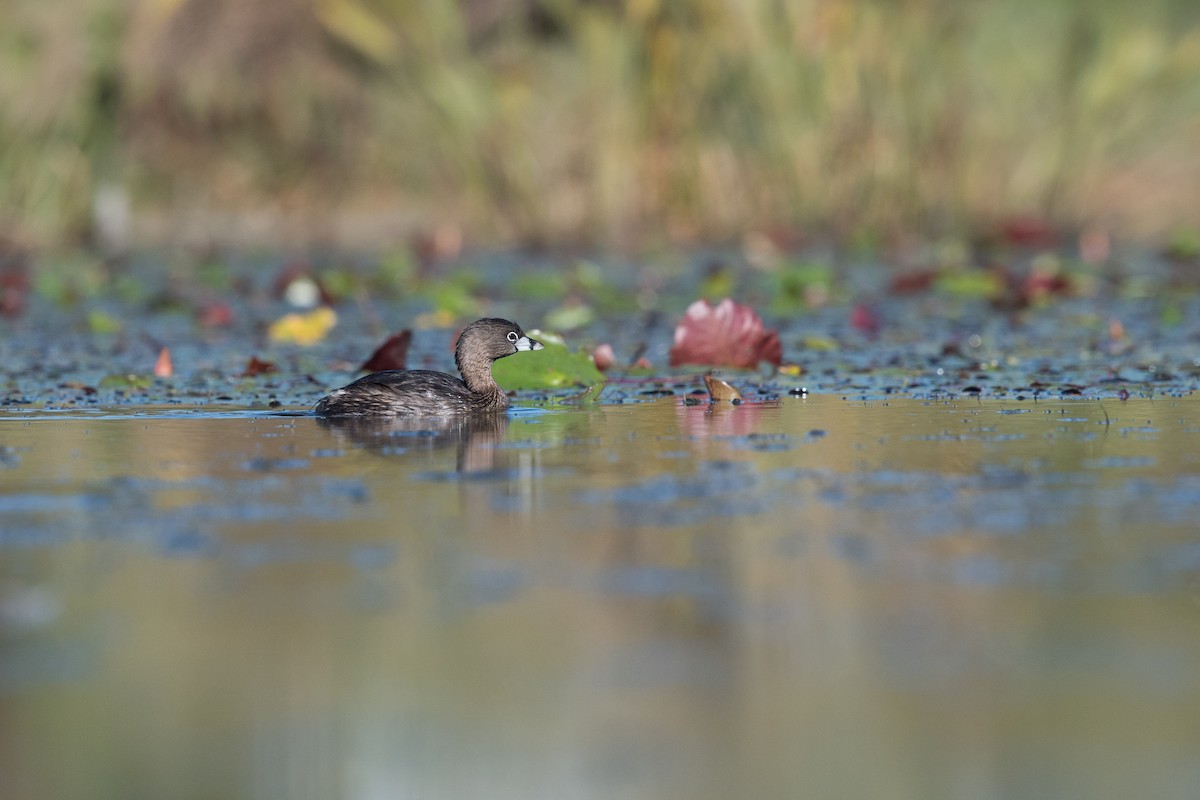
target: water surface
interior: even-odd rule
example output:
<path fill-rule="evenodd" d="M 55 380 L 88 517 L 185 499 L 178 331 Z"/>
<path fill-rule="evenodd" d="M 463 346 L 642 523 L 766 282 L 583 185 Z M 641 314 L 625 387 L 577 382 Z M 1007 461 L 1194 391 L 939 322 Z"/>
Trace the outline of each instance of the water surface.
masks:
<path fill-rule="evenodd" d="M 5 414 L 0 427 L 0 797 L 22 799 L 166 797 L 459 798 L 726 798 L 731 797 L 1100 798 L 1195 797 L 1200 766 L 1200 399 L 867 401 L 816 395 L 737 407 L 684 406 L 678 399 L 566 409 L 519 409 L 503 420 L 328 425 L 310 417 L 180 407 Z"/>

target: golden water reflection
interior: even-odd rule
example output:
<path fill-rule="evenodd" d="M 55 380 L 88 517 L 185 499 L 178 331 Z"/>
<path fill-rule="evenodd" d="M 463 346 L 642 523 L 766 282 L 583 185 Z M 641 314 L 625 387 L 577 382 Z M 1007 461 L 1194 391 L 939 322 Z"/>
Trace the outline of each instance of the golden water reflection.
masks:
<path fill-rule="evenodd" d="M 1200 401 L 1133 401 L 1103 410 L 1093 403 L 858 403 L 817 397 L 715 410 L 673 402 L 518 414 L 489 423 L 323 425 L 313 418 L 249 415 L 0 418 L 0 443 L 11 456 L 0 476 L 0 798 L 254 797 L 725 798 L 732 797 L 1053 798 L 1193 797 L 1200 780 L 1200 594 Z"/>

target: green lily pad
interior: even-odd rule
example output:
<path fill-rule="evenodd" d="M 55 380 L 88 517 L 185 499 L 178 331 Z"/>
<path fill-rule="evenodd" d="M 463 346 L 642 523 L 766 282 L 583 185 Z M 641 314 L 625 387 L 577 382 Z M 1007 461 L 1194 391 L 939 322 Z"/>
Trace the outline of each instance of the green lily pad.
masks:
<path fill-rule="evenodd" d="M 998 297 L 1003 293 L 1004 288 L 1002 279 L 996 273 L 977 270 L 961 270 L 946 273 L 938 277 L 935 283 L 936 290 L 947 295 L 965 298 L 978 298 L 982 299 Z"/>
<path fill-rule="evenodd" d="M 95 334 L 114 334 L 119 333 L 122 329 L 122 323 L 120 319 L 102 311 L 95 310 L 88 313 L 88 326 L 91 332 Z"/>
<path fill-rule="evenodd" d="M 132 374 L 111 374 L 104 377 L 99 383 L 99 388 L 104 389 L 147 389 L 153 385 L 154 381 L 153 376 Z"/>
<path fill-rule="evenodd" d="M 604 383 L 604 377 L 596 367 L 590 354 L 583 350 L 571 351 L 559 335 L 533 330 L 529 336 L 543 343 L 544 349 L 515 355 L 493 363 L 493 375 L 498 384 L 507 390 L 557 389 L 575 386 L 591 387 Z"/>

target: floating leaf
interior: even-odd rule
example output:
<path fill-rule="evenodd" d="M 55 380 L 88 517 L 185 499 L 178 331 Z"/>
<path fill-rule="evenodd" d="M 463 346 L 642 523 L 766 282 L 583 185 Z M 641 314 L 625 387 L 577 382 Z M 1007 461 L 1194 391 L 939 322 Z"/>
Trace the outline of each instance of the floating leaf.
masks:
<path fill-rule="evenodd" d="M 714 307 L 702 299 L 688 307 L 684 317 L 675 330 L 674 344 L 670 352 L 670 365 L 695 364 L 741 368 L 755 368 L 761 360 L 777 365 L 782 362 L 782 347 L 777 332 L 765 330 L 761 317 L 752 309 L 727 298 Z"/>
<path fill-rule="evenodd" d="M 448 276 L 429 283 L 422 287 L 419 294 L 433 306 L 433 312 L 452 319 L 476 318 L 480 316 L 481 304 L 477 296 L 480 286 L 479 278 L 473 271 L 461 270 Z"/>
<path fill-rule="evenodd" d="M 936 278 L 934 284 L 937 291 L 954 296 L 972 298 L 996 298 L 1002 296 L 1006 288 L 1004 277 L 996 272 L 970 269 L 944 272 Z"/>
<path fill-rule="evenodd" d="M 255 356 L 251 356 L 241 376 L 242 377 L 256 377 L 262 374 L 276 372 L 278 367 L 272 362 L 261 360 Z"/>
<path fill-rule="evenodd" d="M 804 349 L 817 352 L 835 352 L 840 350 L 840 345 L 836 340 L 827 336 L 813 335 L 803 337 L 801 343 Z"/>
<path fill-rule="evenodd" d="M 412 338 L 412 330 L 405 329 L 400 332 L 391 336 L 373 352 L 366 362 L 362 365 L 361 369 L 371 372 L 404 369 L 406 365 L 407 354 Z"/>
<path fill-rule="evenodd" d="M 773 274 L 770 305 L 770 312 L 781 315 L 792 314 L 801 309 L 823 306 L 828 303 L 833 291 L 834 274 L 832 268 L 827 264 L 816 262 L 788 262 L 779 266 Z"/>
<path fill-rule="evenodd" d="M 289 313 L 270 325 L 268 332 L 270 340 L 279 343 L 290 343 L 305 346 L 310 346 L 322 340 L 337 323 L 336 313 L 331 308 L 323 306 L 305 313 Z"/>
<path fill-rule="evenodd" d="M 87 318 L 89 328 L 93 334 L 114 334 L 120 332 L 122 328 L 122 324 L 120 319 L 101 311 L 90 311 Z"/>
<path fill-rule="evenodd" d="M 590 354 L 582 350 L 572 352 L 559 335 L 534 330 L 529 334 L 544 345 L 544 349 L 502 359 L 493 363 L 493 377 L 506 390 L 555 389 L 576 386 L 593 387 L 604 383 L 605 379 L 596 366 Z"/>
<path fill-rule="evenodd" d="M 704 375 L 704 382 L 712 400 L 716 402 L 726 401 L 736 403 L 741 402 L 742 398 L 740 391 L 724 380 L 717 378 L 710 374 Z"/>
<path fill-rule="evenodd" d="M 169 377 L 173 375 L 173 366 L 170 354 L 169 348 L 163 347 L 160 351 L 153 370 L 153 374 L 157 377 Z"/>
<path fill-rule="evenodd" d="M 1001 225 L 999 233 L 1001 237 L 1006 243 L 1022 247 L 1037 248 L 1051 248 L 1057 245 L 1059 238 L 1059 233 L 1050 221 L 1033 215 L 1020 215 L 1008 219 Z"/>
<path fill-rule="evenodd" d="M 589 305 L 575 302 L 565 304 L 548 312 L 546 316 L 545 321 L 548 326 L 562 330 L 575 330 L 591 323 L 595 318 L 595 313 Z"/>
<path fill-rule="evenodd" d="M 1193 261 L 1200 260 L 1200 229 L 1192 229 L 1184 228 L 1176 231 L 1172 234 L 1165 249 L 1165 253 L 1169 258 L 1179 261 Z"/>
<path fill-rule="evenodd" d="M 197 313 L 197 318 L 200 325 L 209 328 L 227 327 L 233 323 L 233 312 L 228 303 L 217 301 L 204 304 Z"/>
<path fill-rule="evenodd" d="M 878 316 L 872 307 L 866 304 L 860 303 L 854 306 L 851 311 L 850 321 L 851 327 L 870 338 L 875 338 L 878 334 L 881 326 Z"/>
<path fill-rule="evenodd" d="M 915 294 L 929 290 L 938 279 L 941 273 L 936 269 L 921 269 L 900 273 L 891 279 L 888 286 L 889 293 L 895 295 Z"/>
<path fill-rule="evenodd" d="M 103 377 L 99 384 L 99 388 L 104 389 L 145 389 L 153 386 L 153 380 L 150 376 L 131 374 L 111 374 Z"/>

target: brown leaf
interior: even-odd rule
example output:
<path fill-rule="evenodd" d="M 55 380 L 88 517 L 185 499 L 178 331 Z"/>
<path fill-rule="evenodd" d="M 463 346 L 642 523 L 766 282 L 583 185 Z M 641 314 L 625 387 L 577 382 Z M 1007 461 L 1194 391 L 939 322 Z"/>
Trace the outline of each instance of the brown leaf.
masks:
<path fill-rule="evenodd" d="M 702 299 L 688 307 L 683 319 L 675 329 L 674 344 L 670 351 L 670 365 L 695 364 L 741 368 L 755 368 L 761 360 L 778 366 L 782 360 L 782 348 L 777 332 L 766 330 L 760 317 L 753 309 L 727 298 L 714 307 Z"/>
<path fill-rule="evenodd" d="M 362 365 L 361 369 L 371 372 L 388 370 L 405 369 L 407 354 L 412 338 L 412 330 L 405 329 L 400 332 L 391 336 L 373 352 L 366 362 Z"/>
<path fill-rule="evenodd" d="M 246 365 L 241 377 L 256 377 L 262 374 L 276 372 L 278 367 L 272 362 L 261 360 L 255 356 L 251 356 Z"/>
<path fill-rule="evenodd" d="M 923 269 L 904 273 L 894 276 L 891 280 L 888 288 L 889 294 L 898 295 L 915 294 L 929 290 L 940 275 L 940 271 L 935 269 Z"/>
<path fill-rule="evenodd" d="M 722 401 L 739 402 L 742 400 L 742 395 L 737 389 L 727 382 L 709 374 L 704 376 L 704 382 L 712 400 L 718 402 Z"/>
<path fill-rule="evenodd" d="M 169 350 L 170 349 L 164 346 L 161 350 L 154 366 L 153 373 L 156 377 L 169 377 L 173 375 L 173 366 Z"/>

